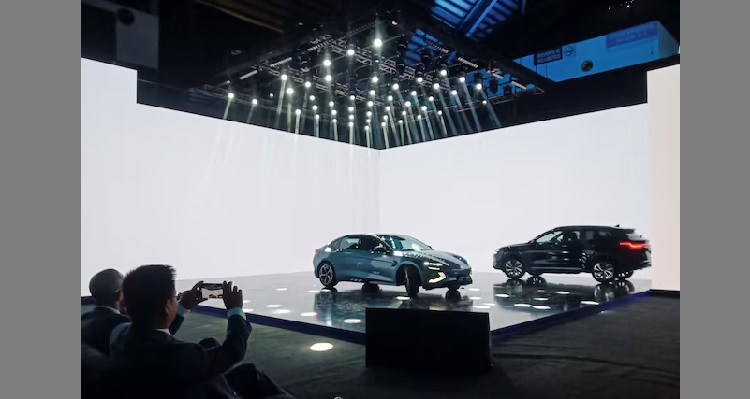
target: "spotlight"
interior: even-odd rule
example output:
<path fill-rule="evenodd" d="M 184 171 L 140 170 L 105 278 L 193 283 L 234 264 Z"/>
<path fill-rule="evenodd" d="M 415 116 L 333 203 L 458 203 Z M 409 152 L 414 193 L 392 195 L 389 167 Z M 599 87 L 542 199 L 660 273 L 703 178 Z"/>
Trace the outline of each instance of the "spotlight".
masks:
<path fill-rule="evenodd" d="M 383 119 L 385 120 L 383 121 L 387 121 L 388 119 L 388 115 L 384 115 Z"/>
<path fill-rule="evenodd" d="M 324 58 L 323 65 L 327 67 L 331 65 L 331 60 L 326 58 L 325 60 Z"/>
<path fill-rule="evenodd" d="M 476 87 L 477 90 L 482 90 L 482 85 L 481 83 L 477 83 L 475 87 Z"/>
<path fill-rule="evenodd" d="M 386 127 L 386 123 L 384 122 L 382 122 L 381 125 L 384 129 Z"/>
<path fill-rule="evenodd" d="M 372 121 L 370 119 L 366 119 L 366 123 L 370 124 L 369 123 Z"/>
<path fill-rule="evenodd" d="M 417 94 L 417 92 L 415 91 L 411 91 L 411 96 L 416 96 Z"/>
<path fill-rule="evenodd" d="M 370 117 L 372 116 L 372 112 L 371 111 L 367 111 L 366 114 L 369 118 Z"/>
<path fill-rule="evenodd" d="M 442 115 L 442 110 L 438 110 L 437 113 L 438 115 Z"/>
<path fill-rule="evenodd" d="M 428 99 L 428 101 L 432 102 L 434 101 L 434 97 L 433 96 L 429 96 Z"/>
<path fill-rule="evenodd" d="M 354 111 L 354 107 L 353 106 L 349 106 L 348 108 L 348 112 L 351 113 Z"/>
<path fill-rule="evenodd" d="M 405 115 L 408 113 L 406 111 L 402 111 L 402 115 L 406 116 Z"/>
<path fill-rule="evenodd" d="M 437 91 L 438 90 L 440 89 L 440 84 L 438 83 L 434 83 L 433 85 L 433 89 Z"/>
<path fill-rule="evenodd" d="M 390 106 L 386 106 L 385 109 L 386 112 L 390 112 L 391 108 Z"/>
<path fill-rule="evenodd" d="M 354 115 L 349 115 L 349 120 L 354 120 Z"/>
<path fill-rule="evenodd" d="M 465 82 L 465 78 L 466 77 L 462 76 L 458 78 L 459 82 L 463 83 Z"/>
<path fill-rule="evenodd" d="M 483 105 L 486 105 L 487 103 L 486 99 L 485 101 L 484 99 L 482 102 Z"/>
<path fill-rule="evenodd" d="M 330 101 L 329 104 L 330 107 L 333 107 L 335 105 L 333 101 Z"/>
<path fill-rule="evenodd" d="M 348 126 L 351 127 L 353 127 L 354 124 L 351 120 L 349 123 L 348 121 Z"/>
<path fill-rule="evenodd" d="M 395 90 L 399 90 L 399 85 L 398 83 L 394 83 L 392 86 L 392 90 L 397 91 Z"/>
<path fill-rule="evenodd" d="M 399 124 L 403 124 L 403 120 L 399 120 Z"/>
<path fill-rule="evenodd" d="M 320 117 L 319 114 L 315 114 L 315 119 L 318 120 L 319 120 Z"/>
<path fill-rule="evenodd" d="M 316 111 L 317 109 L 317 105 L 313 105 L 312 107 L 313 111 Z"/>
<path fill-rule="evenodd" d="M 408 108 L 411 107 L 412 103 L 411 105 L 411 102 L 407 101 L 404 104 L 404 106 Z"/>
<path fill-rule="evenodd" d="M 336 124 L 337 123 L 337 119 L 332 119 L 332 123 Z"/>
<path fill-rule="evenodd" d="M 309 99 L 311 100 L 309 101 L 315 101 L 316 99 L 315 95 L 310 95 Z"/>
<path fill-rule="evenodd" d="M 442 77 L 446 77 L 448 72 L 447 73 L 447 69 L 441 69 L 440 72 L 439 72 Z"/>
<path fill-rule="evenodd" d="M 420 120 L 421 120 L 421 115 L 417 115 L 417 119 Z"/>
<path fill-rule="evenodd" d="M 307 81 L 304 82 L 304 87 L 306 88 L 310 88 L 311 86 L 311 82 Z"/>
<path fill-rule="evenodd" d="M 288 95 L 292 95 L 294 93 L 294 89 L 290 87 L 288 88 L 287 88 L 286 92 Z"/>
<path fill-rule="evenodd" d="M 427 111 L 427 107 L 426 106 L 422 106 L 420 109 L 423 111 Z"/>
<path fill-rule="evenodd" d="M 369 129 L 369 125 L 365 125 L 364 128 L 367 132 Z"/>
<path fill-rule="evenodd" d="M 379 80 L 380 79 L 376 76 L 373 76 L 371 79 L 371 80 L 373 83 L 377 83 Z"/>
<path fill-rule="evenodd" d="M 346 54 L 349 56 L 353 56 L 355 54 L 355 50 L 354 50 L 353 46 L 351 46 L 347 49 Z"/>
<path fill-rule="evenodd" d="M 369 93 L 369 95 L 374 97 L 376 93 L 375 90 L 370 90 Z"/>
<path fill-rule="evenodd" d="M 417 83 L 422 83 L 423 79 L 422 77 L 417 77 L 416 79 Z"/>
<path fill-rule="evenodd" d="M 253 100 L 252 98 L 252 105 L 256 105 L 258 104 L 258 100 L 254 98 Z"/>
<path fill-rule="evenodd" d="M 383 44 L 382 39 L 378 38 L 375 38 L 373 42 L 373 46 L 376 48 L 380 48 L 382 45 Z"/>
<path fill-rule="evenodd" d="M 374 103 L 372 101 L 368 101 L 367 104 L 368 107 L 372 107 Z"/>
<path fill-rule="evenodd" d="M 456 90 L 452 90 L 450 93 L 451 95 L 456 96 L 458 95 L 456 94 L 458 94 Z"/>
<path fill-rule="evenodd" d="M 324 79 L 325 79 L 326 82 L 330 82 L 332 81 L 332 77 L 329 73 L 329 75 L 326 75 Z"/>
<path fill-rule="evenodd" d="M 301 116 L 301 109 L 296 109 L 295 112 L 295 114 L 299 116 L 300 114 Z"/>
<path fill-rule="evenodd" d="M 274 96 L 274 94 L 273 93 L 269 93 L 270 98 L 273 98 Z"/>
<path fill-rule="evenodd" d="M 288 79 L 288 75 L 286 74 L 282 74 L 281 77 L 282 80 L 285 81 Z"/>
<path fill-rule="evenodd" d="M 235 96 L 233 92 L 228 92 L 227 96 L 228 98 L 229 99 L 233 99 Z"/>
<path fill-rule="evenodd" d="M 390 101 L 388 102 L 393 101 L 393 96 L 389 95 L 387 98 L 387 100 Z"/>
<path fill-rule="evenodd" d="M 331 111 L 331 114 L 334 116 L 338 115 L 337 114 L 337 109 L 336 111 L 335 109 Z"/>

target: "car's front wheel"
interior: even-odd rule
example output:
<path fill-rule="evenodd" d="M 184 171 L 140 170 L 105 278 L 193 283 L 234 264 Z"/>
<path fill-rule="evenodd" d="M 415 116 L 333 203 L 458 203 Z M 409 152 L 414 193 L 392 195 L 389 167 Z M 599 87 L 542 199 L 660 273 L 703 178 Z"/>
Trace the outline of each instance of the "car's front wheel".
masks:
<path fill-rule="evenodd" d="M 609 283 L 616 279 L 616 269 L 614 263 L 608 260 L 598 260 L 594 265 L 592 269 L 592 275 L 598 282 L 603 283 Z"/>
<path fill-rule="evenodd" d="M 318 275 L 319 276 L 319 280 L 323 286 L 330 289 L 337 285 L 338 281 L 336 278 L 335 271 L 333 267 L 330 263 L 323 263 L 320 267 Z"/>
<path fill-rule="evenodd" d="M 419 272 L 415 267 L 411 266 L 406 266 L 404 276 L 404 280 L 406 291 L 409 297 L 413 297 L 417 296 L 421 284 Z"/>
<path fill-rule="evenodd" d="M 503 266 L 503 270 L 506 275 L 509 279 L 518 279 L 522 278 L 525 273 L 526 272 L 522 263 L 517 259 L 510 259 L 505 262 Z"/>

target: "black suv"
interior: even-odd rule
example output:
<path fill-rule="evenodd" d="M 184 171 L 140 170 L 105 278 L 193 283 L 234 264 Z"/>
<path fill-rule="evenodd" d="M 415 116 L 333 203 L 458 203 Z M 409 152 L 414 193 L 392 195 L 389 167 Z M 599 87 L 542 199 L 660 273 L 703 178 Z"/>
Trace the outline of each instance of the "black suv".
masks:
<path fill-rule="evenodd" d="M 503 271 L 511 279 L 519 279 L 526 273 L 536 276 L 546 273 L 570 274 L 583 273 L 591 273 L 598 282 L 607 283 L 619 278 L 626 279 L 632 276 L 635 270 L 651 266 L 650 247 L 648 241 L 631 229 L 602 226 L 568 226 L 553 229 L 524 244 L 512 245 L 498 249 L 494 255 L 493 267 Z"/>

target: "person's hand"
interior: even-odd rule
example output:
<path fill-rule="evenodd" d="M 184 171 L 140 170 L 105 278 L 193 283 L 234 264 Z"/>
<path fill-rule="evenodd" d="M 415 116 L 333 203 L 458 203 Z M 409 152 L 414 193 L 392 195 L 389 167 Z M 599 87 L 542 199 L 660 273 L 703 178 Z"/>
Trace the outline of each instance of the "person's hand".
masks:
<path fill-rule="evenodd" d="M 243 304 L 243 295 L 242 291 L 237 286 L 233 286 L 232 282 L 223 281 L 223 300 L 225 304 L 226 309 L 241 308 Z"/>
<path fill-rule="evenodd" d="M 182 293 L 180 297 L 179 303 L 186 309 L 191 309 L 195 306 L 207 300 L 207 298 L 203 298 L 202 291 L 203 281 L 200 281 L 191 289 Z"/>

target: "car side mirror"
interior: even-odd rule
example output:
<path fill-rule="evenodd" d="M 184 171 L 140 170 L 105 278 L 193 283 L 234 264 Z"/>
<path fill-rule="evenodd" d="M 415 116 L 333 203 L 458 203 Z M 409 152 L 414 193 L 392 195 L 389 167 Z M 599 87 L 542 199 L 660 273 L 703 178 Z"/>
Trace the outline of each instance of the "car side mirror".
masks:
<path fill-rule="evenodd" d="M 377 247 L 373 249 L 373 252 L 376 253 L 382 254 L 386 254 L 389 252 L 388 249 L 387 249 L 383 247 Z"/>

